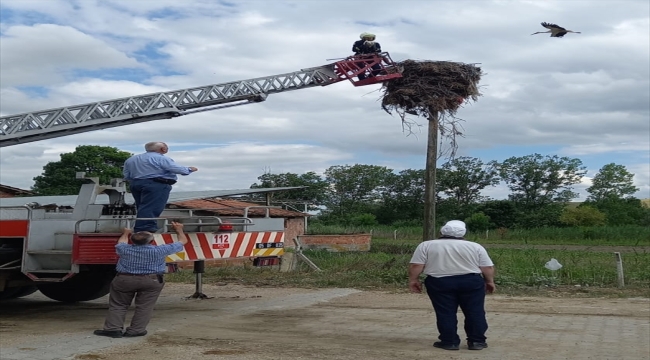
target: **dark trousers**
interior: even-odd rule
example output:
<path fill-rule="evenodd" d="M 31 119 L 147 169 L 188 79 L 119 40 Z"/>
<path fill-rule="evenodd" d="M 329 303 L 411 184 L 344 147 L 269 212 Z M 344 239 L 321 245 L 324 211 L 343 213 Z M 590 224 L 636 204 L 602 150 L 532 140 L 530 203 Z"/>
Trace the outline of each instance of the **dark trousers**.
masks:
<path fill-rule="evenodd" d="M 380 73 L 381 69 L 381 66 L 378 64 L 376 64 L 370 67 L 374 70 L 371 71 L 371 76 L 376 76 Z M 361 73 L 357 76 L 359 80 L 363 80 L 367 78 L 366 74 L 365 73 Z M 362 67 L 366 66 L 366 63 L 364 62 L 359 62 L 358 61 L 357 66 Z"/>
<path fill-rule="evenodd" d="M 159 281 L 156 275 L 132 276 L 118 274 L 111 283 L 109 299 L 109 311 L 104 323 L 104 330 L 111 331 L 122 331 L 124 326 L 125 318 L 128 310 L 135 297 L 135 311 L 129 327 L 126 329 L 126 333 L 133 334 L 140 334 L 144 332 L 152 316 L 155 304 L 164 286 L 164 282 Z"/>
<path fill-rule="evenodd" d="M 149 179 L 135 179 L 130 182 L 130 189 L 136 205 L 138 218 L 158 218 L 164 210 L 167 203 L 172 186 L 168 184 L 159 183 Z M 134 232 L 144 231 L 155 232 L 158 230 L 157 220 L 137 220 L 134 227 Z"/>
<path fill-rule="evenodd" d="M 470 274 L 437 278 L 429 276 L 425 279 L 425 285 L 435 311 L 440 341 L 446 344 L 460 344 L 460 339 L 457 333 L 457 313 L 459 305 L 465 317 L 464 328 L 468 341 L 475 342 L 486 342 L 485 332 L 488 328 L 484 307 L 486 289 L 483 277 L 477 274 Z"/>

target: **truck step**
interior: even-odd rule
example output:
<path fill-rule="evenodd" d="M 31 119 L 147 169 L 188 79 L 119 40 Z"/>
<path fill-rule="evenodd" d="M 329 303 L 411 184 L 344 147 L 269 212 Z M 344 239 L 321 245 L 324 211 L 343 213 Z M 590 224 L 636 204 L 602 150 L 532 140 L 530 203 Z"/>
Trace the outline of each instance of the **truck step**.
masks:
<path fill-rule="evenodd" d="M 26 253 L 30 255 L 71 255 L 73 251 L 69 250 L 27 250 Z"/>

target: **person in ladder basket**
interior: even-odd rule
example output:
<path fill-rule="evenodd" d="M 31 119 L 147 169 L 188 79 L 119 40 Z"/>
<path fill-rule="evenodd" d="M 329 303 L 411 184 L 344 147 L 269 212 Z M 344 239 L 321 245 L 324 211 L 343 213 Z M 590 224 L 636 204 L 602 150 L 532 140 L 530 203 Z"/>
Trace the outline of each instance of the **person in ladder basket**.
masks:
<path fill-rule="evenodd" d="M 381 53 L 381 47 L 379 43 L 375 41 L 376 37 L 375 35 L 370 33 L 365 32 L 360 35 L 360 40 L 356 41 L 353 45 L 352 50 L 357 56 L 370 55 L 375 55 Z M 372 76 L 376 76 L 381 72 L 381 67 L 378 63 L 372 66 Z M 366 79 L 367 75 L 363 73 L 358 75 L 358 79 L 362 80 Z M 356 62 L 357 66 L 362 67 L 367 64 L 364 62 Z"/>
<path fill-rule="evenodd" d="M 199 170 L 195 167 L 178 166 L 171 158 L 163 156 L 170 150 L 165 142 L 150 142 L 144 145 L 146 152 L 131 157 L 125 161 L 123 171 L 124 179 L 129 183 L 131 192 L 136 204 L 138 218 L 158 218 L 164 210 L 173 184 L 177 183 L 177 174 L 186 176 Z M 154 233 L 158 231 L 157 220 L 136 220 L 133 232 L 147 231 Z"/>
<path fill-rule="evenodd" d="M 110 285 L 109 308 L 102 330 L 94 330 L 95 335 L 115 338 L 143 336 L 147 334 L 146 328 L 150 321 L 155 304 L 164 286 L 163 274 L 165 270 L 167 256 L 182 251 L 188 240 L 181 223 L 172 222 L 173 229 L 177 234 L 177 242 L 157 246 L 150 243 L 155 239 L 152 233 L 144 231 L 131 234 L 131 229 L 124 229 L 115 247 L 119 258 L 116 268 L 117 274 Z M 126 315 L 131 304 L 135 298 L 135 311 L 129 327 L 123 333 L 123 328 Z M 128 244 L 129 238 L 133 244 Z"/>

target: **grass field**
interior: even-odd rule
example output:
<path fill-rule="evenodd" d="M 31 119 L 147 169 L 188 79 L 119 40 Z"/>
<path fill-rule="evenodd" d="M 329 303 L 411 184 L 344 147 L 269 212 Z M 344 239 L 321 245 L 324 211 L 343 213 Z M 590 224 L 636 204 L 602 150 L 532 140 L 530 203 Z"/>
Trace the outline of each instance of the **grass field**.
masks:
<path fill-rule="evenodd" d="M 624 290 L 617 290 L 617 275 L 614 257 L 611 252 L 569 251 L 563 249 L 545 250 L 529 248 L 523 249 L 498 248 L 488 250 L 497 268 L 495 280 L 502 294 L 529 294 L 540 291 L 558 289 L 569 289 L 596 296 L 602 296 L 604 290 L 612 290 L 609 295 L 620 296 L 650 296 L 650 252 L 646 251 L 631 252 L 623 254 L 626 286 Z M 262 269 L 250 267 L 235 267 L 207 268 L 204 278 L 207 283 L 216 283 L 223 282 L 259 286 L 330 287 L 350 287 L 362 289 L 377 289 L 395 291 L 405 291 L 407 283 L 407 269 L 411 254 L 417 243 L 413 241 L 397 242 L 391 239 L 378 239 L 374 241 L 370 253 L 332 253 L 325 251 L 306 251 L 305 253 L 323 272 L 312 271 L 305 264 L 300 264 L 296 272 L 282 273 L 274 269 Z M 193 281 L 192 270 L 186 270 L 169 276 L 170 281 Z M 543 265 L 552 258 L 557 259 L 563 266 L 559 271 L 549 271 Z"/>
<path fill-rule="evenodd" d="M 480 233 L 470 232 L 466 235 L 467 239 L 481 243 L 498 244 L 552 245 L 592 245 L 633 246 L 650 246 L 650 228 L 641 226 L 603 227 L 584 227 L 556 228 L 551 227 L 534 229 L 498 229 Z M 323 226 L 310 226 L 309 233 L 314 234 L 334 234 L 373 233 L 373 238 L 388 238 L 396 240 L 421 240 L 423 231 L 421 227 L 394 228 L 386 226 L 361 227 Z"/>
<path fill-rule="evenodd" d="M 496 266 L 496 281 L 501 293 L 511 294 L 552 293 L 567 290 L 572 294 L 577 291 L 586 296 L 650 296 L 650 229 L 638 226 L 566 228 L 546 228 L 530 230 L 495 230 L 485 234 L 469 233 L 467 239 L 483 244 L 487 248 Z M 408 263 L 415 248 L 421 241 L 422 229 L 417 227 L 395 229 L 388 227 L 358 228 L 345 228 L 337 226 L 311 226 L 309 233 L 323 234 L 368 233 L 372 231 L 372 243 L 370 253 L 330 253 L 326 251 L 306 251 L 305 253 L 322 271 L 317 273 L 301 263 L 295 272 L 282 273 L 275 269 L 247 267 L 235 267 L 207 268 L 203 280 L 209 283 L 222 282 L 261 286 L 328 287 L 350 287 L 362 289 L 377 289 L 406 292 Z M 617 272 L 613 250 L 622 253 L 626 285 L 624 289 L 617 289 Z M 194 278 L 192 271 L 185 270 L 169 276 L 170 281 L 192 282 Z M 556 259 L 564 266 L 558 271 L 549 271 L 543 266 L 552 258 Z"/>

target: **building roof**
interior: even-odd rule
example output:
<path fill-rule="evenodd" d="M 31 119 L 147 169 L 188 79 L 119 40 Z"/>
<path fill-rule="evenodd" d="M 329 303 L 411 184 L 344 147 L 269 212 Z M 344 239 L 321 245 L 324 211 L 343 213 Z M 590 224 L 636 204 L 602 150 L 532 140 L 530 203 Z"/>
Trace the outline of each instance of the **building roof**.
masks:
<path fill-rule="evenodd" d="M 261 205 L 236 200 L 224 199 L 197 199 L 193 200 L 180 201 L 171 203 L 172 207 L 175 206 L 187 209 L 200 209 L 214 213 L 219 216 L 243 216 L 245 207 L 256 207 Z M 269 217 L 278 217 L 289 218 L 310 216 L 310 214 L 278 208 L 271 208 L 269 211 Z M 248 210 L 248 217 L 262 217 L 266 216 L 266 208 L 252 208 Z"/>
<path fill-rule="evenodd" d="M 168 203 L 172 203 L 186 200 L 215 198 L 219 197 L 273 192 L 303 188 L 304 187 L 278 187 L 274 188 L 244 189 L 222 190 L 190 191 L 171 191 L 169 198 Z M 76 203 L 77 195 L 67 195 L 65 196 L 35 196 L 11 198 L 0 198 L 0 206 L 20 206 L 34 202 L 44 205 L 54 204 L 65 207 L 73 207 Z M 95 204 L 109 204 L 108 197 L 106 194 L 101 194 L 96 197 Z M 125 196 L 125 201 L 129 204 L 134 204 L 133 196 L 128 192 Z"/>
<path fill-rule="evenodd" d="M 8 193 L 11 193 L 15 195 L 32 194 L 31 190 L 26 190 L 9 186 L 0 184 L 0 191 Z"/>

